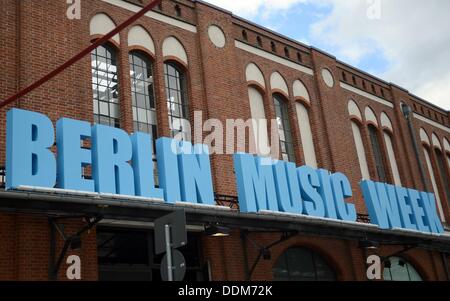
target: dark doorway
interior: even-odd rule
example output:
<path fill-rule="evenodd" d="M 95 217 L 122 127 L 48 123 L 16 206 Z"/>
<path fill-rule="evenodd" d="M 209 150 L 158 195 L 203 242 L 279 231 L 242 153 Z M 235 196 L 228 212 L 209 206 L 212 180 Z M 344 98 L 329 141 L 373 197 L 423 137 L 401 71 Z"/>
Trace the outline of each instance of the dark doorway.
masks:
<path fill-rule="evenodd" d="M 98 259 L 99 269 L 99 281 L 161 281 L 160 272 L 160 265 L 163 255 L 156 256 L 154 252 L 154 235 L 153 230 L 122 229 L 109 227 L 97 227 L 97 234 Z M 210 278 L 207 266 L 202 260 L 201 247 L 201 234 L 193 233 L 188 233 L 188 245 L 179 249 L 183 254 L 186 260 L 187 270 L 184 281 L 206 281 Z"/>

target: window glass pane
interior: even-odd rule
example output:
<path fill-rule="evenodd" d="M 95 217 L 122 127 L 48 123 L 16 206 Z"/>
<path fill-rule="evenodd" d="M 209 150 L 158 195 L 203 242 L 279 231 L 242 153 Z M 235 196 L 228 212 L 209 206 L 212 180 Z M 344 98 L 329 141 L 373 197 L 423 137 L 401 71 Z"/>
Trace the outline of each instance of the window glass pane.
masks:
<path fill-rule="evenodd" d="M 385 269 L 384 274 L 384 280 L 387 281 L 392 281 L 391 272 L 390 274 L 390 269 Z"/>
<path fill-rule="evenodd" d="M 274 277 L 277 281 L 285 281 L 289 280 L 289 275 L 288 266 L 286 262 L 286 256 L 282 255 L 282 256 L 274 267 L 273 269 Z"/>
<path fill-rule="evenodd" d="M 138 108 L 138 121 L 140 122 L 147 123 L 147 120 L 146 115 L 147 117 L 146 111 L 145 109 Z"/>
<path fill-rule="evenodd" d="M 148 105 L 149 100 L 148 96 L 146 96 L 143 94 L 136 93 L 137 107 L 145 109 L 147 107 L 147 103 L 149 108 L 149 103 Z"/>
<path fill-rule="evenodd" d="M 148 133 L 152 125 L 156 125 L 157 122 L 154 101 L 154 90 L 152 81 L 148 81 L 148 78 L 151 78 L 153 73 L 152 67 L 153 67 L 152 63 L 145 54 L 137 51 L 132 51 L 130 54 L 130 71 L 132 91 L 133 107 L 133 118 L 135 131 L 140 131 Z M 155 118 L 150 119 L 148 116 L 155 116 Z M 157 138 L 156 134 L 155 132 L 154 139 Z"/>
<path fill-rule="evenodd" d="M 168 82 L 170 88 L 173 89 L 178 89 L 178 78 L 170 76 L 168 78 L 169 82 L 169 84 Z"/>
<path fill-rule="evenodd" d="M 111 118 L 100 115 L 99 118 L 99 123 L 105 125 L 109 126 L 111 125 L 110 120 L 110 119 Z"/>
<path fill-rule="evenodd" d="M 164 68 L 165 72 L 165 79 L 167 103 L 169 118 L 169 123 L 172 130 L 172 136 L 178 135 L 181 131 L 184 135 L 180 139 L 190 140 L 190 136 L 189 127 L 181 125 L 189 120 L 188 115 L 187 92 L 185 89 L 185 77 L 183 72 L 181 72 L 177 66 L 171 63 L 167 63 Z"/>
<path fill-rule="evenodd" d="M 106 102 L 100 102 L 100 114 L 105 116 L 109 116 L 109 114 L 108 103 Z"/>
<path fill-rule="evenodd" d="M 99 114 L 99 105 L 97 100 L 95 98 L 94 101 L 94 113 L 95 115 Z"/>
<path fill-rule="evenodd" d="M 441 182 L 444 188 L 445 194 L 450 205 L 450 180 L 447 175 L 446 169 L 444 163 L 445 165 L 444 157 L 443 157 L 441 152 L 437 148 L 435 151 L 436 154 L 437 164 L 439 171 L 441 179 Z"/>
<path fill-rule="evenodd" d="M 110 113 L 111 117 L 115 118 L 119 118 L 120 116 L 119 110 L 119 106 L 116 104 L 110 104 Z"/>
<path fill-rule="evenodd" d="M 119 104 L 119 98 L 117 78 L 117 69 L 116 52 L 114 48 L 106 44 L 98 47 L 92 51 L 91 58 L 93 101 L 94 122 L 106 125 L 120 127 L 119 119 L 120 115 Z"/>
<path fill-rule="evenodd" d="M 387 182 L 386 173 L 386 171 L 383 160 L 383 156 L 381 151 L 381 147 L 378 136 L 378 132 L 376 128 L 374 126 L 370 125 L 368 128 L 373 152 L 375 158 L 377 173 L 380 181 L 383 182 Z"/>
<path fill-rule="evenodd" d="M 146 110 L 147 115 L 147 119 L 148 123 L 152 125 L 155 124 L 156 124 L 156 112 L 152 110 Z"/>
<path fill-rule="evenodd" d="M 281 157 L 285 161 L 295 162 L 294 148 L 289 117 L 288 107 L 287 102 L 277 95 L 274 95 L 273 99 L 274 103 L 277 121 L 278 127 L 278 131 L 280 143 Z"/>
<path fill-rule="evenodd" d="M 333 272 L 322 258 L 314 254 L 314 258 L 316 270 L 317 278 L 327 280 L 334 280 L 334 276 L 335 277 Z"/>
<path fill-rule="evenodd" d="M 334 272 L 318 254 L 311 251 L 311 250 L 303 248 L 291 248 L 281 255 L 274 266 L 273 269 L 274 280 L 279 281 L 332 281 L 336 280 L 336 276 Z"/>
<path fill-rule="evenodd" d="M 315 271 L 314 264 L 311 252 L 305 249 L 291 249 L 287 251 L 289 271 L 289 275 L 297 280 L 306 279 L 315 279 Z"/>
<path fill-rule="evenodd" d="M 410 280 L 413 281 L 422 281 L 422 279 L 418 272 L 415 270 L 413 266 L 408 263 L 408 271 L 410 276 Z"/>
<path fill-rule="evenodd" d="M 390 267 L 385 267 L 383 277 L 385 281 L 422 281 L 422 278 L 414 267 L 410 263 L 403 259 L 398 257 L 391 257 L 388 259 L 390 263 Z"/>
<path fill-rule="evenodd" d="M 130 54 L 130 71 L 133 103 L 132 104 L 134 130 L 137 131 L 146 133 L 151 135 L 153 148 L 153 153 L 155 153 L 155 142 L 158 137 L 157 128 L 157 123 L 154 91 L 153 84 L 153 67 L 152 63 L 145 54 L 137 51 L 132 51 Z M 155 185 L 158 185 L 158 176 L 156 159 L 154 159 L 154 173 Z"/>

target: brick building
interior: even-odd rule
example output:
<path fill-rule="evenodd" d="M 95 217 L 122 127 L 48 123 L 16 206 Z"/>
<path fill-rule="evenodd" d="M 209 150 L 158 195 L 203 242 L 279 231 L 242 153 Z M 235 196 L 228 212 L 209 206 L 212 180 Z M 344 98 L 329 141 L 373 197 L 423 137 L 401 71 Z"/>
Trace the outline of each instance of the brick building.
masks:
<path fill-rule="evenodd" d="M 396 86 L 339 61 L 334 57 L 318 49 L 304 45 L 201 1 L 163 0 L 162 4 L 56 78 L 0 111 L 0 166 L 5 166 L 6 111 L 13 107 L 44 113 L 54 122 L 63 117 L 111 125 L 131 133 L 137 130 L 147 132 L 159 137 L 169 137 L 185 128 L 169 125 L 174 121 L 193 120 L 194 111 L 202 111 L 202 120 L 217 119 L 225 123 L 226 119 L 282 119 L 281 157 L 298 165 L 308 165 L 346 174 L 353 187 L 353 201 L 358 213 L 358 223 L 351 227 L 344 224 L 289 217 L 239 213 L 232 155 L 214 155 L 211 162 L 217 203 L 232 207 L 228 212 L 186 208 L 190 242 L 183 250 L 188 266 L 187 280 L 366 280 L 366 256 L 372 252 L 385 257 L 384 279 L 449 280 L 450 258 L 450 240 L 447 234 L 438 237 L 421 233 L 379 229 L 369 224 L 368 212 L 358 185 L 363 178 L 435 193 L 440 220 L 450 232 L 450 113 Z M 55 278 L 53 274 L 59 254 L 63 254 L 57 278 L 64 281 L 67 255 L 80 255 L 82 280 L 134 279 L 139 280 L 158 279 L 160 258 L 153 253 L 153 219 L 173 210 L 173 205 L 159 205 L 137 208 L 105 199 L 103 206 L 86 197 L 31 191 L 7 191 L 0 189 L 0 280 L 46 280 Z M 81 19 L 70 20 L 66 15 L 68 6 L 64 0 L 1 0 L 0 98 L 5 99 L 39 78 L 124 21 L 149 0 L 82 0 Z M 64 243 L 61 232 L 70 237 L 98 217 L 100 221 L 81 234 L 81 248 L 74 238 L 67 252 L 61 253 Z M 228 237 L 210 237 L 204 231 L 204 224 L 223 224 L 232 230 Z M 271 140 L 265 133 L 257 133 L 258 139 Z M 367 242 L 377 242 L 377 249 L 367 247 Z M 1 168 L 0 181 L 4 183 L 5 169 Z"/>

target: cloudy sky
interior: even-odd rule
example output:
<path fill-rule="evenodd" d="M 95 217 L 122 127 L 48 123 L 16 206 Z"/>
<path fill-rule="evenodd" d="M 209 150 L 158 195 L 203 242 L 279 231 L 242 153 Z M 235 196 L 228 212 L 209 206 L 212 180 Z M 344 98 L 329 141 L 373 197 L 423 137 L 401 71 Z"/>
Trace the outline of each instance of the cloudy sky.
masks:
<path fill-rule="evenodd" d="M 412 93 L 450 111 L 450 1 L 446 0 L 291 0 L 205 0 L 211 3 L 231 11 L 235 14 L 248 19 L 297 40 L 316 47 L 335 55 L 338 59 L 360 68 L 385 80 L 404 87 Z"/>

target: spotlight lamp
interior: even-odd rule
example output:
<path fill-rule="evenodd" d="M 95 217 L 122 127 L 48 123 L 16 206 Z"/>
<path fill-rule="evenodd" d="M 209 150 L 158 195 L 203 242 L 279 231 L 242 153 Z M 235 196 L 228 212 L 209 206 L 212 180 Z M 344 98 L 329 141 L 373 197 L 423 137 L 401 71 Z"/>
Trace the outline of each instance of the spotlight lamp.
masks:
<path fill-rule="evenodd" d="M 365 239 L 367 240 L 363 240 L 359 241 L 359 248 L 370 250 L 374 250 L 378 249 L 378 248 L 380 244 L 378 242 L 369 240 Z"/>
<path fill-rule="evenodd" d="M 205 225 L 205 232 L 208 236 L 215 237 L 227 237 L 230 235 L 231 229 L 225 226 L 218 223 L 214 223 L 216 224 L 209 224 Z"/>

